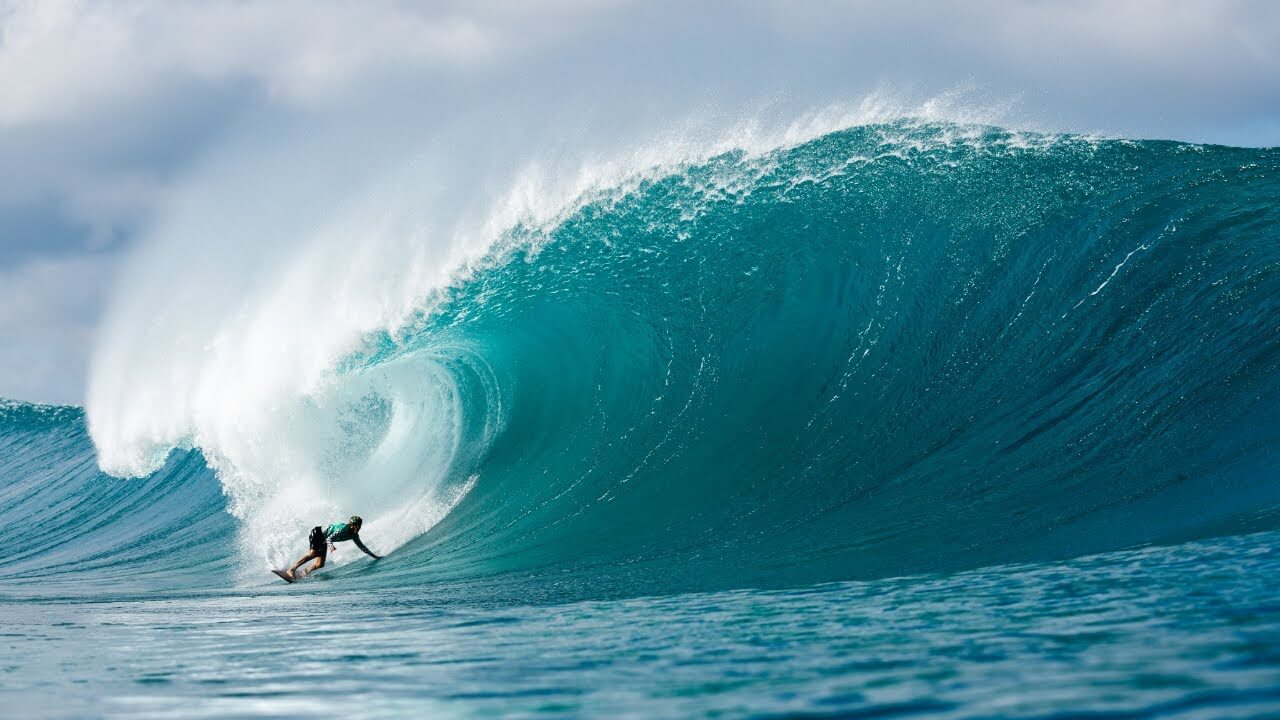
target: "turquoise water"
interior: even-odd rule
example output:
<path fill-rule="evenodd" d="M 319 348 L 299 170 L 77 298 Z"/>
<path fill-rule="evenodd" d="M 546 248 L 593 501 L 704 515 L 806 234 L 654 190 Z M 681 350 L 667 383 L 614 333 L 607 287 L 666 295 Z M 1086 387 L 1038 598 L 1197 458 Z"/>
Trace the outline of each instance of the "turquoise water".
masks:
<path fill-rule="evenodd" d="M 0 405 L 0 519 L 18 541 L 0 560 L 0 606 L 5 622 L 0 695 L 22 715 L 281 716 L 360 706 L 367 715 L 899 716 L 1011 717 L 1274 716 L 1280 712 L 1275 540 L 1280 518 L 1275 448 L 1280 438 L 1280 152 L 1018 133 L 993 128 L 902 122 L 851 128 L 798 145 L 671 165 L 589 193 L 552 222 L 510 226 L 464 274 L 426 294 L 409 320 L 367 333 L 309 387 L 272 388 L 262 413 L 227 422 L 210 409 L 253 383 L 215 384 L 174 355 L 149 351 L 158 318 L 118 313 L 112 326 L 137 372 L 120 376 L 118 399 L 78 408 Z M 365 541 L 391 556 L 376 563 L 342 549 L 323 576 L 290 587 L 265 572 L 304 551 L 306 528 L 356 511 L 366 517 Z M 201 393 L 155 397 L 144 385 L 189 376 Z M 207 355 L 237 337 L 221 325 Z"/>

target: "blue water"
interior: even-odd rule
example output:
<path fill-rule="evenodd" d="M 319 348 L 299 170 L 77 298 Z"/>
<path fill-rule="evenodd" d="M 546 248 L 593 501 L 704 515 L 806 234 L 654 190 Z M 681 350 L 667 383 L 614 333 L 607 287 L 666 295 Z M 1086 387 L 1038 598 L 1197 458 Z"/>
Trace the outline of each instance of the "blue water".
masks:
<path fill-rule="evenodd" d="M 471 272 L 426 297 L 411 321 L 371 333 L 332 366 L 328 383 L 243 446 L 196 423 L 185 437 L 147 432 L 106 410 L 0 405 L 0 517 L 12 541 L 0 561 L 0 697 L 15 716 L 300 716 L 359 707 L 362 714 L 687 716 L 1238 717 L 1280 715 L 1280 611 L 1275 544 L 1280 530 L 1280 151 L 1012 133 L 998 129 L 903 122 L 852 128 L 763 154 L 737 151 L 651 173 L 584 198 L 555 224 L 509 227 Z M 305 550 L 305 528 L 334 518 L 287 512 L 317 496 L 369 517 L 365 540 L 392 553 L 376 564 L 343 551 L 320 578 L 285 586 L 265 570 Z M 246 461 L 263 447 L 310 460 L 303 495 Z M 100 458 L 139 457 L 146 477 L 119 480 L 99 471 Z"/>

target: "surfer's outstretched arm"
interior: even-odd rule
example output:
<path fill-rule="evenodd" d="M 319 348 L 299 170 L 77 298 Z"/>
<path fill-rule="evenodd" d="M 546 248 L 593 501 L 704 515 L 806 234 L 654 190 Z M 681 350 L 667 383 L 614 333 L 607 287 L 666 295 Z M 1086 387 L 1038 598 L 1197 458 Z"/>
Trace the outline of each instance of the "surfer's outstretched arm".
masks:
<path fill-rule="evenodd" d="M 363 544 L 358 535 L 353 535 L 352 540 L 356 546 L 366 554 L 375 559 L 380 559 L 380 556 L 371 551 Z"/>

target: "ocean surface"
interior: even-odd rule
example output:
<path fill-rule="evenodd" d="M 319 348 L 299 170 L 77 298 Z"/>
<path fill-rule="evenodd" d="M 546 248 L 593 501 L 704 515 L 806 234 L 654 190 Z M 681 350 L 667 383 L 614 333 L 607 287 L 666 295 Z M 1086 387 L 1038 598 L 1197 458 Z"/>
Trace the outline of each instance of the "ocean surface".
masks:
<path fill-rule="evenodd" d="M 324 259 L 325 240 L 363 226 L 349 215 L 321 230 L 310 252 L 275 252 L 271 274 L 233 258 L 172 259 L 157 244 L 140 249 L 104 322 L 85 409 L 0 402 L 0 717 L 552 716 L 665 717 L 1280 717 L 1280 151 L 1018 132 L 983 126 L 905 120 L 861 125 L 769 146 L 725 150 L 608 177 L 549 212 L 489 225 L 490 235 L 443 270 L 373 239 L 337 263 Z M 304 553 L 308 527 L 362 514 L 364 540 L 387 558 L 372 562 L 344 543 L 319 575 L 289 586 L 268 573 Z M 207 302 L 201 290 L 234 289 L 237 302 Z"/>

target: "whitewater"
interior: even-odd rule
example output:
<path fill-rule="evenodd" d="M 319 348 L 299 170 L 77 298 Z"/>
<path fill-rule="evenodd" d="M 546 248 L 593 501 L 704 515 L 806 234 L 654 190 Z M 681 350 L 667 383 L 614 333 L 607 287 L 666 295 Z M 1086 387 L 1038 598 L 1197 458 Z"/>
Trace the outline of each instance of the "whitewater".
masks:
<path fill-rule="evenodd" d="M 19 716 L 221 717 L 356 712 L 364 716 L 442 715 L 1113 717 L 1262 717 L 1280 714 L 1280 486 L 1276 475 L 1280 412 L 1280 151 L 1029 132 L 936 117 L 816 117 L 774 133 L 743 128 L 711 138 L 669 137 L 620 154 L 479 168 L 430 166 L 430 154 L 368 170 L 376 182 L 334 188 L 312 178 L 320 159 L 283 163 L 296 183 L 244 172 L 246 157 L 224 153 L 178 190 L 121 275 L 97 344 L 85 408 L 0 404 L 0 505 L 13 548 L 0 559 L 0 613 L 5 619 L 0 695 Z M 308 528 L 355 513 L 366 518 L 362 534 L 381 562 L 341 548 L 321 578 L 286 586 L 267 573 L 302 554 Z"/>

